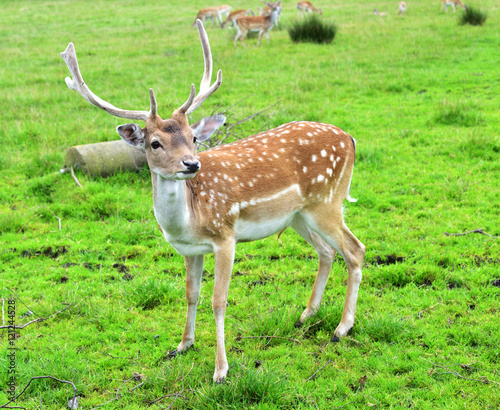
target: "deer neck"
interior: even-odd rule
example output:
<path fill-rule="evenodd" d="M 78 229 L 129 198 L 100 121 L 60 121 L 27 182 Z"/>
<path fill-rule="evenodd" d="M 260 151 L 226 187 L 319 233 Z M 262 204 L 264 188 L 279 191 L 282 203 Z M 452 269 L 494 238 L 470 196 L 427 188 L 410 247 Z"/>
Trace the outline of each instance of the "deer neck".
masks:
<path fill-rule="evenodd" d="M 182 180 L 168 180 L 153 172 L 152 171 L 153 199 L 154 213 L 156 218 L 164 233 L 174 236 L 178 236 L 188 228 L 190 220 L 189 203 L 190 199 L 188 190 L 186 188 L 186 181 Z"/>

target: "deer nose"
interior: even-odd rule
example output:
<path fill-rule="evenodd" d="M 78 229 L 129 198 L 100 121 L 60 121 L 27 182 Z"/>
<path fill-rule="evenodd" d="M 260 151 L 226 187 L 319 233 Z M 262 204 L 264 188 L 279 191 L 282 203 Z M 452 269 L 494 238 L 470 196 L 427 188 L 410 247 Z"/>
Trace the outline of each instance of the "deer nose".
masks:
<path fill-rule="evenodd" d="M 193 172 L 197 172 L 200 168 L 200 163 L 198 160 L 195 160 L 191 161 L 182 161 L 183 165 L 185 166 L 188 171 Z"/>

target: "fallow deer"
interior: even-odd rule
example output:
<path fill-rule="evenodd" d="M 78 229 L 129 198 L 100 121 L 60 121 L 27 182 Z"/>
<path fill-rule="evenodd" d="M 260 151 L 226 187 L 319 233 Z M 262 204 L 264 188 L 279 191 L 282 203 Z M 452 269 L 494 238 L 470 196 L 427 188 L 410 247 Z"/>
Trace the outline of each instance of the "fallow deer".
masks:
<path fill-rule="evenodd" d="M 258 7 L 258 15 L 261 16 L 270 16 L 273 10 L 273 4 L 275 3 L 268 3 L 267 1 L 261 0 L 261 2 L 266 5 L 265 6 L 264 8 Z M 279 24 L 280 16 L 281 18 L 282 7 L 280 7 L 279 11 L 276 17 L 276 19 L 274 25 L 278 26 Z"/>
<path fill-rule="evenodd" d="M 227 376 L 228 366 L 225 349 L 224 320 L 236 243 L 261 239 L 291 227 L 315 248 L 319 256 L 319 268 L 310 299 L 298 322 L 299 325 L 316 313 L 320 305 L 335 254 L 339 252 L 346 262 L 348 273 L 347 293 L 341 320 L 333 335 L 333 342 L 345 336 L 354 324 L 356 304 L 362 273 L 365 248 L 344 223 L 342 209 L 344 199 L 352 200 L 349 195 L 355 157 L 355 141 L 351 136 L 333 125 L 306 121 L 292 122 L 230 144 L 220 146 L 195 154 L 195 142 L 208 138 L 225 120 L 223 116 L 209 117 L 189 127 L 188 115 L 198 108 L 222 83 L 222 74 L 219 69 L 216 80 L 211 86 L 212 60 L 209 42 L 202 24 L 198 19 L 197 24 L 204 55 L 205 69 L 198 96 L 193 83 L 188 100 L 173 113 L 170 119 L 161 119 L 158 115 L 155 95 L 150 88 L 150 111 L 127 111 L 116 107 L 95 95 L 85 83 L 79 69 L 74 47 L 71 42 L 62 54 L 72 76 L 66 78 L 67 85 L 80 93 L 85 100 L 117 117 L 145 121 L 145 128 L 133 123 L 117 126 L 117 133 L 130 145 L 144 148 L 151 173 L 154 213 L 165 239 L 185 258 L 186 280 L 187 317 L 181 342 L 171 355 L 183 352 L 194 346 L 196 310 L 200 292 L 205 254 L 215 253 L 214 287 L 212 305 L 215 318 L 217 346 L 214 381 L 221 382 Z"/>
<path fill-rule="evenodd" d="M 265 34 L 267 40 L 269 43 L 269 32 L 277 20 L 281 12 L 281 1 L 271 3 L 266 3 L 271 9 L 271 15 L 249 16 L 244 16 L 236 19 L 236 23 L 237 33 L 234 39 L 234 45 L 237 46 L 237 41 L 241 38 L 242 45 L 245 46 L 244 41 L 248 31 L 259 31 L 257 46 L 259 46 L 263 34 Z"/>
<path fill-rule="evenodd" d="M 441 0 L 442 5 L 441 10 L 441 14 L 445 8 L 446 13 L 447 11 L 448 13 L 448 7 L 451 5 L 453 7 L 453 11 L 456 12 L 456 7 L 457 5 L 462 8 L 462 9 L 467 10 L 467 6 L 463 4 L 460 0 Z"/>
<path fill-rule="evenodd" d="M 210 7 L 202 9 L 197 13 L 195 20 L 192 25 L 193 27 L 196 25 L 196 21 L 199 19 L 204 23 L 206 19 L 210 19 L 213 25 L 216 22 L 221 25 L 223 21 L 223 17 L 227 17 L 231 11 L 232 7 L 228 5 L 224 5 L 222 6 L 214 7 Z"/>
<path fill-rule="evenodd" d="M 322 10 L 315 7 L 314 6 L 311 2 L 307 1 L 299 1 L 297 4 L 297 8 L 299 16 L 301 15 L 304 16 L 309 13 L 313 13 L 314 12 L 319 13 L 317 14 L 322 15 Z"/>
<path fill-rule="evenodd" d="M 400 3 L 399 1 L 399 13 L 397 14 L 402 15 L 405 11 L 406 13 L 407 7 L 406 3 L 405 1 L 401 1 Z"/>

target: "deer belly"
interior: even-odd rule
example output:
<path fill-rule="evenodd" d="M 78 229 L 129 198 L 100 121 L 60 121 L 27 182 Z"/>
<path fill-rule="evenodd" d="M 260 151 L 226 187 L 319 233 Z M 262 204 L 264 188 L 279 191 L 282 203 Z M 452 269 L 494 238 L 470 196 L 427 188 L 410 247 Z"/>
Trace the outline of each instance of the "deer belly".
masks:
<path fill-rule="evenodd" d="M 210 244 L 199 244 L 187 243 L 173 242 L 169 242 L 172 247 L 180 254 L 183 256 L 192 256 L 208 254 L 213 252 L 213 246 Z"/>
<path fill-rule="evenodd" d="M 172 236 L 165 232 L 164 231 L 164 236 L 167 241 L 177 252 L 183 256 L 192 256 L 208 254 L 213 252 L 213 246 L 210 242 L 206 241 L 202 241 L 190 240 L 190 238 L 180 238 Z"/>
<path fill-rule="evenodd" d="M 289 214 L 285 216 L 256 221 L 246 220 L 238 220 L 235 227 L 237 242 L 246 242 L 265 238 L 281 231 L 290 226 L 294 217 L 294 214 Z"/>

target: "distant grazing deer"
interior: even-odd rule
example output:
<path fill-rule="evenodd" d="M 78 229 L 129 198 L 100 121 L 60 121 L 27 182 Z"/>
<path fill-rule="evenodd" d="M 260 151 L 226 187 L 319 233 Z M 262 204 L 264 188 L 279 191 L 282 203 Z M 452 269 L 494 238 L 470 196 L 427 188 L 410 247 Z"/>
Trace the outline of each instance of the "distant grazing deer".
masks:
<path fill-rule="evenodd" d="M 225 21 L 222 23 L 221 28 L 223 29 L 229 24 L 230 28 L 234 26 L 237 18 L 242 17 L 249 15 L 250 15 L 254 16 L 256 14 L 251 10 L 239 9 L 230 13 Z"/>
<path fill-rule="evenodd" d="M 265 34 L 267 40 L 269 43 L 269 32 L 272 28 L 281 12 L 281 1 L 271 3 L 266 3 L 272 10 L 270 15 L 254 16 L 247 16 L 236 18 L 236 27 L 238 31 L 234 39 L 234 45 L 237 46 L 237 41 L 241 38 L 242 45 L 244 46 L 244 40 L 249 30 L 250 31 L 259 31 L 258 43 L 256 44 L 259 46 L 263 34 Z"/>
<path fill-rule="evenodd" d="M 403 14 L 407 10 L 407 6 L 405 1 L 401 1 L 400 3 L 399 1 L 399 15 Z"/>
<path fill-rule="evenodd" d="M 222 73 L 218 72 L 216 81 L 211 86 L 212 60 L 209 42 L 200 19 L 197 23 L 206 67 L 197 96 L 193 83 L 188 100 L 173 113 L 170 119 L 161 119 L 157 113 L 157 104 L 153 91 L 149 89 L 150 111 L 129 111 L 120 109 L 101 99 L 90 90 L 81 76 L 73 43 L 61 54 L 73 78 L 66 77 L 66 85 L 80 93 L 85 100 L 117 117 L 145 121 L 145 128 L 133 123 L 117 126 L 118 134 L 130 145 L 144 148 L 151 173 L 154 213 L 164 237 L 185 258 L 186 276 L 187 317 L 182 340 L 171 357 L 194 346 L 196 310 L 200 292 L 205 254 L 215 253 L 214 287 L 212 305 L 215 318 L 217 347 L 214 382 L 222 382 L 229 371 L 225 348 L 224 321 L 236 243 L 261 239 L 291 227 L 315 248 L 319 256 L 319 269 L 310 299 L 297 324 L 301 324 L 319 309 L 336 251 L 345 259 L 348 272 L 347 293 L 341 320 L 331 340 L 335 342 L 345 336 L 353 325 L 365 251 L 363 244 L 350 232 L 343 220 L 342 206 L 344 199 L 352 200 L 349 195 L 355 157 L 355 140 L 339 128 L 332 125 L 306 121 L 287 123 L 277 128 L 196 154 L 195 143 L 207 139 L 226 119 L 222 116 L 208 117 L 189 127 L 188 115 L 197 109 L 221 85 Z"/>
<path fill-rule="evenodd" d="M 192 25 L 194 27 L 196 24 L 196 20 L 200 19 L 204 23 L 206 19 L 210 19 L 214 25 L 214 23 L 222 24 L 224 16 L 225 18 L 230 12 L 232 7 L 228 5 L 224 5 L 217 7 L 212 7 L 201 9 L 198 13 L 194 22 Z"/>
<path fill-rule="evenodd" d="M 374 9 L 374 14 L 378 16 L 384 16 L 388 13 L 384 12 L 380 12 L 376 9 Z"/>
<path fill-rule="evenodd" d="M 297 4 L 297 8 L 299 16 L 301 15 L 304 16 L 306 14 L 315 12 L 322 16 L 322 10 L 315 7 L 314 6 L 311 2 L 307 1 L 299 1 Z"/>
<path fill-rule="evenodd" d="M 467 6 L 463 4 L 460 0 L 441 0 L 442 5 L 441 10 L 442 13 L 444 8 L 448 13 L 448 7 L 451 5 L 453 7 L 453 11 L 456 12 L 456 7 L 457 5 L 464 9 L 465 10 L 467 10 Z"/>

